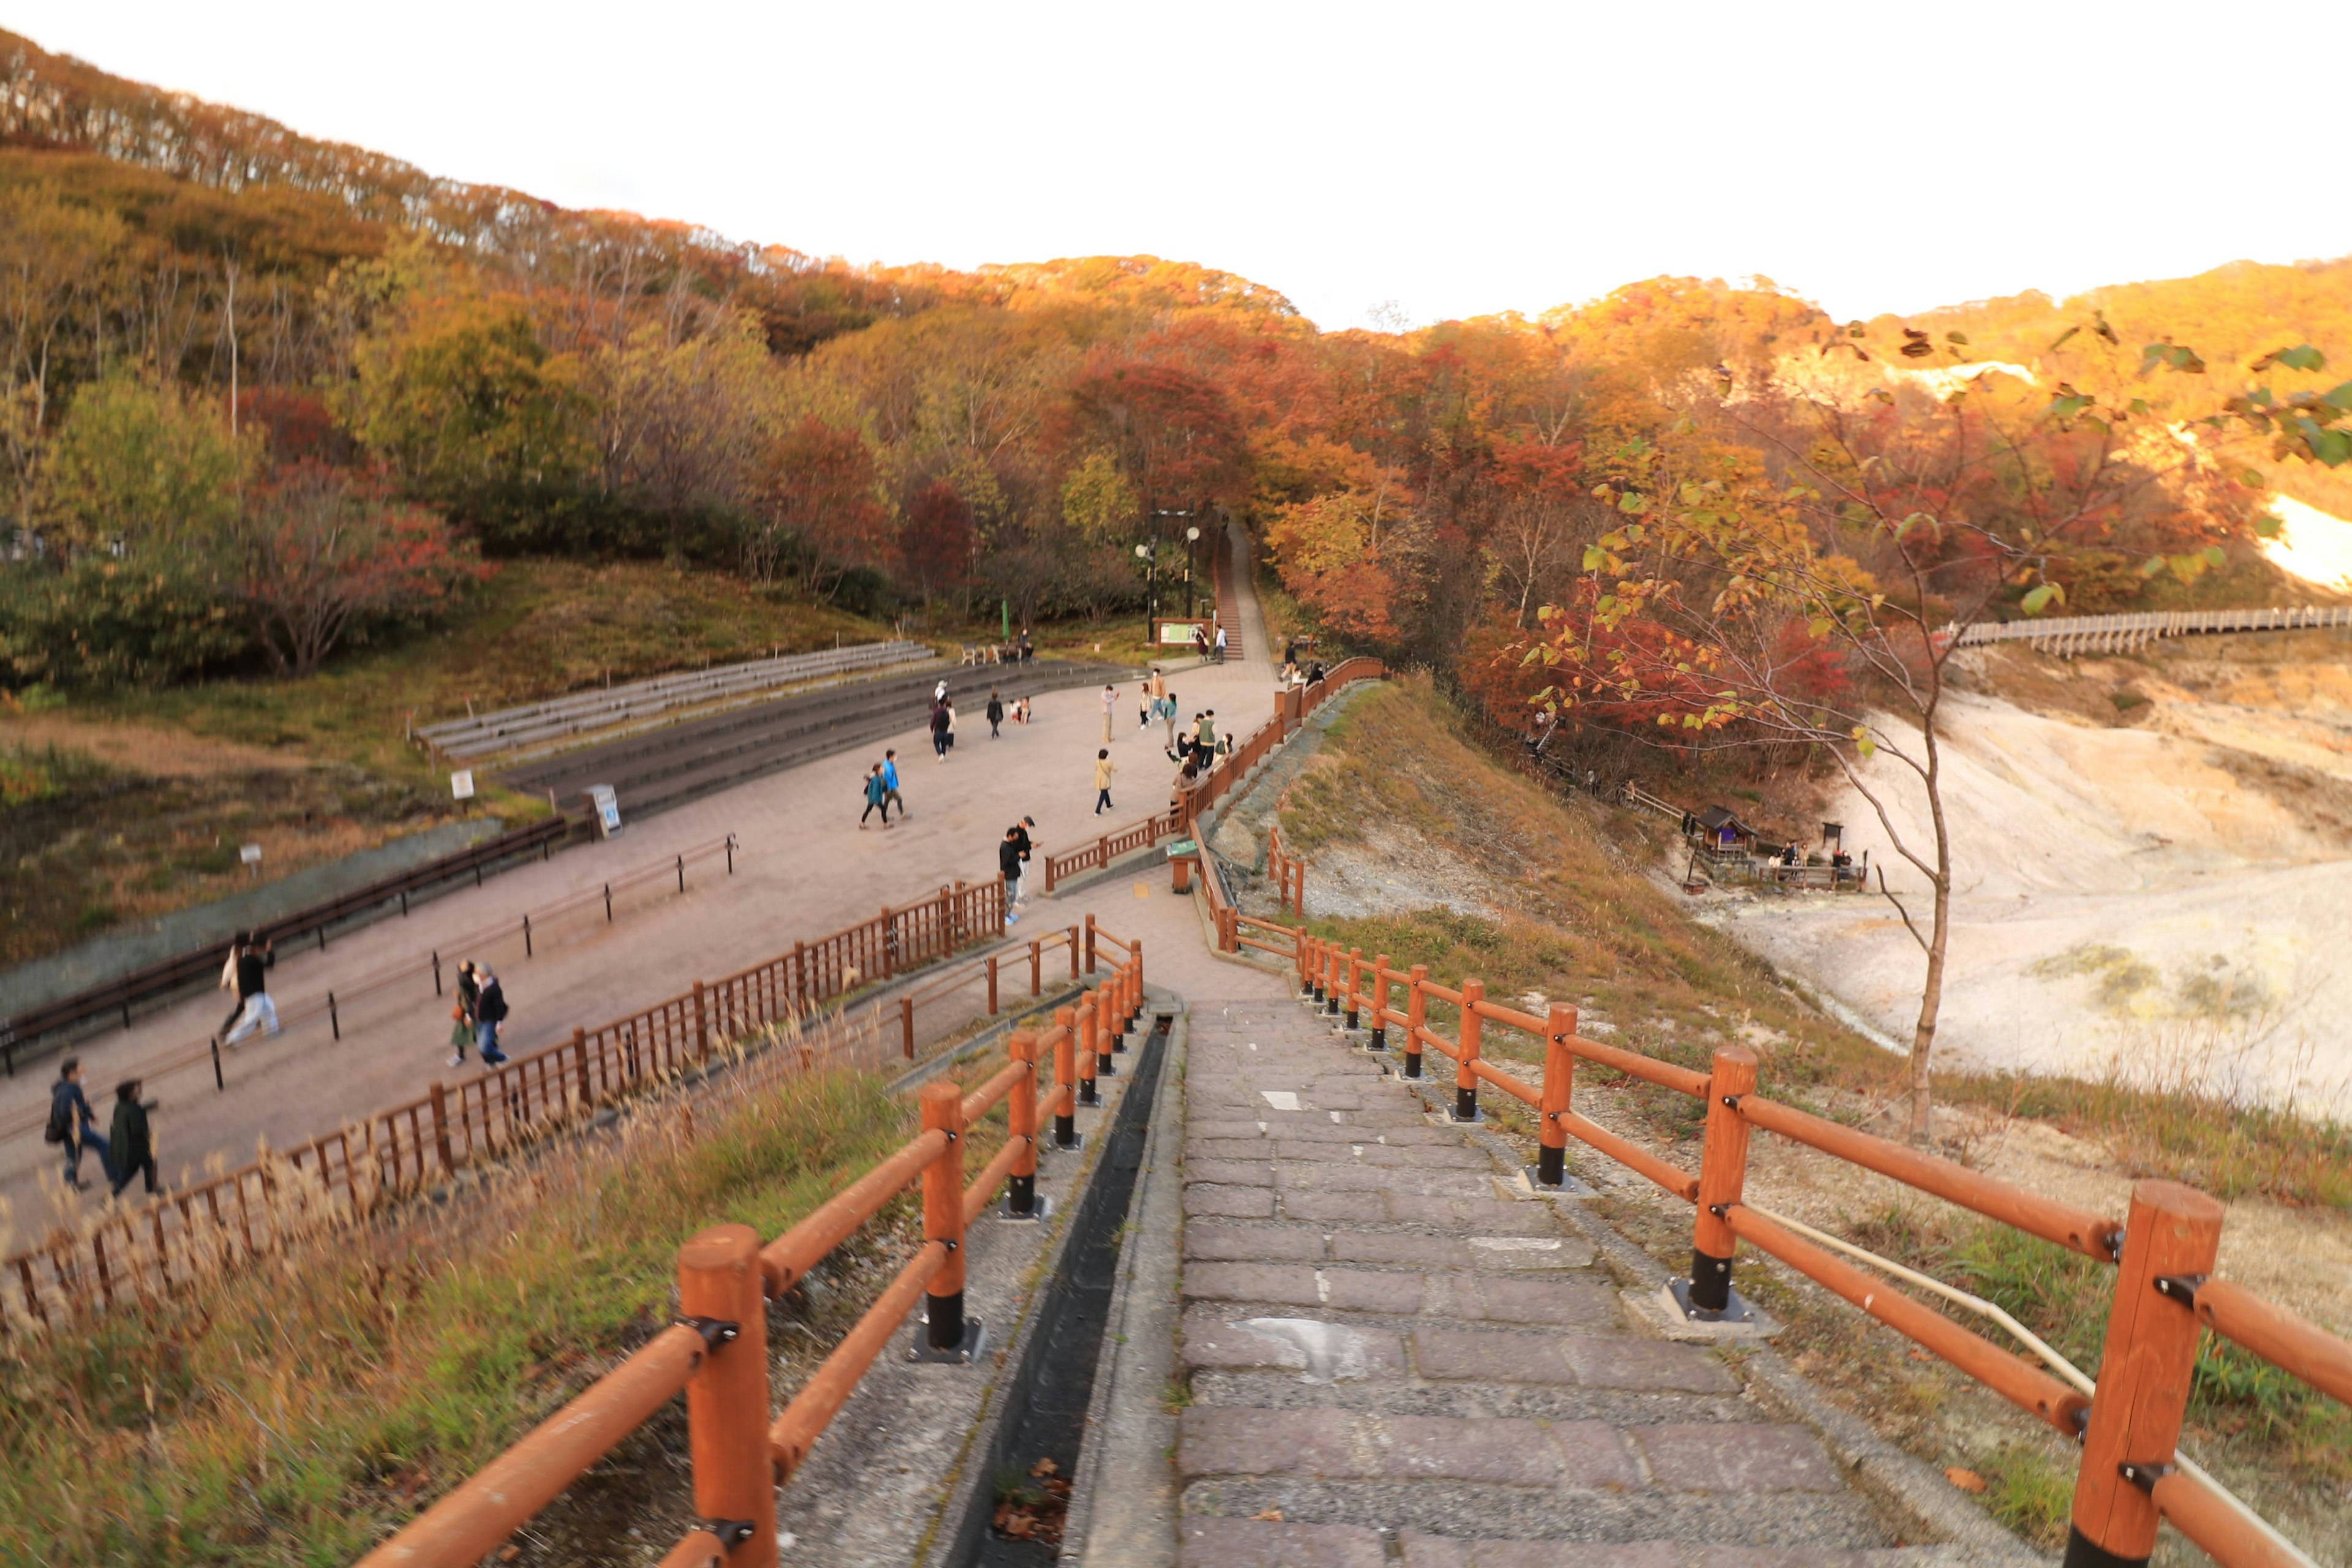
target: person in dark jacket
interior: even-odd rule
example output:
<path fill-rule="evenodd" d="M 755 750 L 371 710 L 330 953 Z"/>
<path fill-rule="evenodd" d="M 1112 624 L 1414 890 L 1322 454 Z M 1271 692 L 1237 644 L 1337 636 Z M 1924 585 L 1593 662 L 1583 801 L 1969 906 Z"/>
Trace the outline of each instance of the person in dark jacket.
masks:
<path fill-rule="evenodd" d="M 1023 868 L 1018 827 L 1008 827 L 999 847 L 1000 871 L 1008 890 L 1008 906 L 1012 896 L 1017 890 Z M 1005 915 L 1006 924 L 1017 923 L 1021 917 L 1008 907 Z"/>
<path fill-rule="evenodd" d="M 138 1097 L 142 1083 L 132 1079 L 119 1085 L 110 1131 L 115 1173 L 111 1189 L 114 1195 L 120 1196 L 134 1176 L 143 1174 L 146 1194 L 154 1194 L 159 1189 L 149 1115 L 155 1103 L 141 1101 Z"/>
<path fill-rule="evenodd" d="M 275 963 L 274 944 L 268 942 L 254 942 L 250 932 L 239 931 L 235 938 L 220 982 L 220 988 L 236 990 L 237 1004 L 215 1037 L 222 1044 L 235 1044 L 258 1029 L 273 1035 L 279 1029 L 274 1002 L 268 994 L 266 971 Z"/>
<path fill-rule="evenodd" d="M 502 1065 L 509 1059 L 500 1048 L 498 1037 L 499 1028 L 509 1014 L 499 979 L 484 965 L 478 971 L 481 987 L 477 1005 L 478 1053 L 485 1066 L 494 1067 Z"/>
<path fill-rule="evenodd" d="M 1001 738 L 1000 726 L 1005 713 L 1004 706 L 998 690 L 992 689 L 985 710 L 985 716 L 990 725 L 992 739 Z"/>
<path fill-rule="evenodd" d="M 462 1066 L 467 1047 L 474 1040 L 478 1027 L 478 1011 L 480 985 L 476 965 L 470 959 L 460 963 L 457 973 L 457 995 L 450 1042 L 455 1048 L 447 1065 L 453 1068 Z"/>
<path fill-rule="evenodd" d="M 113 1173 L 109 1141 L 95 1131 L 95 1116 L 79 1081 L 81 1068 L 78 1058 L 69 1057 L 61 1061 L 59 1076 L 52 1089 L 52 1105 L 47 1130 L 47 1141 L 64 1146 L 64 1178 L 68 1185 L 79 1192 L 85 1185 L 79 1173 L 84 1145 L 95 1148 L 103 1175 L 111 1182 Z"/>
<path fill-rule="evenodd" d="M 864 830 L 868 817 L 878 808 L 881 812 L 883 828 L 890 827 L 888 787 L 883 776 L 881 763 L 875 763 L 864 782 L 865 810 L 861 815 L 858 824 L 860 830 Z"/>

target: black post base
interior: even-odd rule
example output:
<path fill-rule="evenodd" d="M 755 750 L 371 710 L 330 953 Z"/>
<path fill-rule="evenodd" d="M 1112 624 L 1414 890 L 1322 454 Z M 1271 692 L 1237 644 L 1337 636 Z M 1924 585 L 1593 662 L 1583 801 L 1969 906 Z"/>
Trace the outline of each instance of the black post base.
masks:
<path fill-rule="evenodd" d="M 954 1348 L 961 1343 L 964 1321 L 962 1290 L 946 1296 L 926 1294 L 926 1343 L 935 1350 Z"/>
<path fill-rule="evenodd" d="M 1097 1079 L 1117 1076 L 1117 1068 L 1113 1057 L 1108 1054 L 1099 1054 L 1097 1058 L 1096 1076 Z"/>
<path fill-rule="evenodd" d="M 1404 1057 L 1403 1078 L 1418 1079 L 1423 1076 L 1422 1066 L 1422 1053 L 1415 1051 L 1408 1051 Z"/>
<path fill-rule="evenodd" d="M 924 1326 L 911 1340 L 907 1355 L 908 1362 L 968 1366 L 979 1359 L 984 1348 L 985 1330 L 983 1320 L 961 1316 L 962 1293 L 949 1298 L 927 1297 Z M 947 1343 L 937 1342 L 943 1334 Z"/>
<path fill-rule="evenodd" d="M 1731 1294 L 1732 1260 L 1729 1257 L 1717 1258 L 1695 1248 L 1688 1293 L 1690 1307 L 1696 1311 L 1721 1311 L 1727 1307 Z"/>
<path fill-rule="evenodd" d="M 1055 1119 L 1054 1142 L 1056 1147 L 1066 1150 L 1076 1150 L 1079 1145 L 1079 1138 L 1075 1131 L 1075 1115 L 1057 1115 Z"/>
<path fill-rule="evenodd" d="M 1077 1103 L 1082 1106 L 1094 1107 L 1100 1104 L 1099 1099 L 1094 1079 L 1080 1079 L 1078 1086 Z"/>
<path fill-rule="evenodd" d="M 1370 1037 L 1366 1048 L 1372 1051 L 1382 1051 L 1386 1049 L 1385 1026 L 1376 1026 L 1370 1032 Z"/>
<path fill-rule="evenodd" d="M 1026 1217 L 1031 1215 L 1036 1208 L 1035 1178 L 1034 1174 L 1024 1176 L 1016 1174 L 1009 1178 L 1005 1203 L 1006 1214 Z"/>
<path fill-rule="evenodd" d="M 1344 1027 L 1349 1030 L 1354 1030 L 1360 1027 L 1359 1017 L 1359 1010 L 1350 1007 L 1345 1012 L 1344 1020 Z"/>
<path fill-rule="evenodd" d="M 2070 1524 L 2067 1545 L 2063 1560 L 2063 1568 L 2144 1568 L 2149 1561 L 2148 1556 L 2126 1557 L 2116 1554 L 2093 1543 Z"/>
<path fill-rule="evenodd" d="M 1565 1148 L 1539 1147 L 1536 1178 L 1543 1185 L 1556 1187 L 1562 1185 L 1565 1178 L 1564 1159 Z"/>
<path fill-rule="evenodd" d="M 1323 984 L 1317 982 L 1312 988 L 1313 999 L 1318 1005 L 1321 1005 L 1325 999 Z"/>
<path fill-rule="evenodd" d="M 1451 1118 L 1457 1122 L 1477 1122 L 1481 1118 L 1475 1088 L 1457 1087 L 1455 1102 Z"/>

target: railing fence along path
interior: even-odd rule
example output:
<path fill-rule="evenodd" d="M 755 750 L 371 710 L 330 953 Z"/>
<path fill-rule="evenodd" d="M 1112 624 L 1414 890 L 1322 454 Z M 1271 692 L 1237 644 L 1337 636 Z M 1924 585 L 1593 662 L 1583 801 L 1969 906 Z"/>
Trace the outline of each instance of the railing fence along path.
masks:
<path fill-rule="evenodd" d="M 2162 637 L 2352 626 L 2352 606 L 2295 606 L 2285 607 L 2149 612 L 2048 619 L 1973 623 L 1964 626 L 1946 626 L 1939 635 L 1958 647 L 1981 646 L 2005 640 L 2025 640 L 2039 648 L 2063 656 L 2133 651 Z"/>
<path fill-rule="evenodd" d="M 644 679 L 476 716 L 419 727 L 414 731 L 436 754 L 462 760 L 597 730 L 730 696 L 822 679 L 933 659 L 937 655 L 925 644 L 898 640 L 735 663 L 700 670 Z"/>
<path fill-rule="evenodd" d="M 1733 1288 L 1734 1256 L 1742 1241 L 1818 1283 L 2083 1446 L 2065 1562 L 2069 1568 L 2145 1563 L 2164 1519 L 2227 1568 L 2311 1562 L 2178 1450 L 2200 1331 L 2211 1331 L 2337 1400 L 2352 1404 L 2352 1343 L 2214 1276 L 2223 1208 L 2216 1199 L 2176 1182 L 2137 1183 L 2125 1221 L 2032 1193 L 1909 1146 L 1843 1126 L 1763 1096 L 1755 1055 L 1742 1046 L 1717 1047 L 1705 1073 L 1579 1037 L 1577 1008 L 1554 1004 L 1541 1016 L 1488 1002 L 1476 977 L 1449 988 L 1426 973 L 1274 922 L 1239 916 L 1240 945 L 1278 955 L 1292 966 L 1302 998 L 1348 1030 L 1364 1029 L 1367 1050 L 1399 1052 L 1403 1078 L 1421 1079 L 1428 1050 L 1453 1061 L 1455 1121 L 1479 1121 L 1481 1086 L 1521 1101 L 1538 1116 L 1538 1163 L 1524 1173 L 1536 1191 L 1561 1189 L 1571 1137 L 1695 1206 L 1691 1272 L 1672 1285 L 1673 1303 L 1693 1322 L 1745 1321 L 1751 1310 Z M 2096 1383 L 1994 1307 L 1744 1200 L 1748 1138 L 1757 1130 L 1786 1138 L 2117 1268 Z M 1685 1170 L 1578 1114 L 1573 1108 L 1574 1073 L 1581 1061 L 1700 1100 L 1706 1109 L 1698 1170 Z M 1842 1253 L 2000 1323 L 2032 1353 L 2011 1352 L 1832 1253 Z M 1532 1084 L 1488 1059 L 1487 1027 L 1517 1031 L 1541 1046 L 1541 1078 Z M 1453 1008 L 1458 1024 L 1451 1040 L 1431 1025 L 1432 1003 Z"/>
<path fill-rule="evenodd" d="M 1105 868 L 1121 856 L 1193 831 L 1196 824 L 1309 715 L 1352 680 L 1383 678 L 1385 667 L 1377 659 L 1355 657 L 1328 670 L 1323 680 L 1306 687 L 1286 687 L 1276 690 L 1274 716 L 1192 784 L 1177 790 L 1167 811 L 1066 852 L 1044 856 L 1044 890 L 1050 895 L 1060 882 L 1082 872 Z M 1213 889 L 1217 880 L 1213 872 L 1205 879 Z"/>
<path fill-rule="evenodd" d="M 1102 946 L 1123 954 L 1076 1006 L 1057 1008 L 1051 1028 L 1012 1032 L 1006 1067 L 970 1091 L 937 1079 L 919 1090 L 920 1133 L 789 1230 L 765 1245 L 749 1226 L 717 1226 L 690 1239 L 677 1255 L 679 1320 L 361 1561 L 363 1568 L 463 1568 L 493 1551 L 677 1394 L 685 1394 L 695 1509 L 701 1521 L 661 1560 L 666 1568 L 768 1568 L 779 1560 L 774 1493 L 796 1472 L 872 1363 L 919 1302 L 926 1308 L 918 1359 L 962 1365 L 971 1348 L 965 1305 L 964 1234 L 1003 1188 L 1007 1217 L 1042 1216 L 1034 1194 L 1040 1136 L 1074 1150 L 1076 1108 L 1099 1102 L 1097 1085 L 1143 1005 L 1141 943 L 1119 941 L 1088 921 L 1081 945 L 1087 970 L 1095 973 Z M 903 1191 L 920 1185 L 925 1242 L 801 1390 L 771 1421 L 765 1301 L 782 1296 Z M 1000 1103 L 1007 1105 L 1007 1137 L 996 1155 L 974 1176 L 966 1170 L 967 1131 Z"/>
<path fill-rule="evenodd" d="M 452 1087 L 436 1083 L 428 1094 L 243 1167 L 129 1207 L 110 1207 L 81 1226 L 0 1259 L 0 1333 L 36 1331 L 63 1318 L 168 1291 L 324 1226 L 347 1223 L 458 1172 L 500 1157 L 604 1106 L 630 1098 L 709 1063 L 716 1048 L 774 1025 L 794 1025 L 828 1004 L 1004 933 L 1003 882 L 943 887 L 937 895 L 795 946 L 770 960 L 618 1019 L 572 1031 L 572 1037 Z M 983 988 L 989 1014 L 1001 1011 L 1005 968 L 1026 960 L 1030 997 L 1042 994 L 1046 956 L 1066 950 L 1073 982 L 1093 942 L 1091 921 L 934 974 L 853 1026 L 856 1038 L 913 1058 L 918 1009 L 968 988 Z"/>
<path fill-rule="evenodd" d="M 384 878 L 254 928 L 257 938 L 276 942 L 312 935 L 323 950 L 329 927 L 398 900 L 403 916 L 408 913 L 411 894 L 471 872 L 478 888 L 488 869 L 503 860 L 536 853 L 541 860 L 571 832 L 572 822 L 560 816 L 515 829 L 421 866 Z M 133 1006 L 217 975 L 227 955 L 228 943 L 223 941 L 188 951 L 53 1002 L 0 1020 L 0 1061 L 13 1077 L 18 1052 L 42 1037 L 119 1011 L 123 1028 L 131 1026 Z"/>

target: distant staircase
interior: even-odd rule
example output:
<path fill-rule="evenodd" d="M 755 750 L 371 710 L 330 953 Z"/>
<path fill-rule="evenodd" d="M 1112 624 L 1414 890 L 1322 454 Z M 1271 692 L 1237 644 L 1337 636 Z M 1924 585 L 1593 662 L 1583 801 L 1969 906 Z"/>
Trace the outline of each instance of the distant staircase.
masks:
<path fill-rule="evenodd" d="M 1230 527 L 1221 534 L 1219 549 L 1214 552 L 1214 564 L 1217 623 L 1227 633 L 1227 659 L 1237 662 L 1245 656 L 1239 584 L 1247 568 L 1246 559 Z"/>

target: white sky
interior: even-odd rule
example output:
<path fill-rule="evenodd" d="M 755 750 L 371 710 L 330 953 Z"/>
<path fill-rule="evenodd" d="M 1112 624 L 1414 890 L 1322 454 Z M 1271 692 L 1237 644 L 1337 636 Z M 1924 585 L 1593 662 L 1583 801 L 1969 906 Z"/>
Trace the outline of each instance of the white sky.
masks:
<path fill-rule="evenodd" d="M 308 134 L 370 145 L 447 176 L 510 185 L 569 205 L 618 206 L 856 260 L 977 263 L 1135 251 L 1201 261 L 1280 289 L 1325 327 L 1359 325 L 1384 300 L 1415 321 L 1580 300 L 1650 275 L 1768 276 L 1845 316 L 2194 272 L 2240 257 L 2275 262 L 2352 252 L 2352 198 L 2293 130 L 2334 122 L 2332 81 L 2352 52 L 2352 5 L 1954 5 L 1493 4 L 870 5 L 541 5 L 415 0 L 394 6 L 251 0 L 226 7 L 142 0 L 11 0 L 0 24 L 117 73 L 265 112 Z"/>

